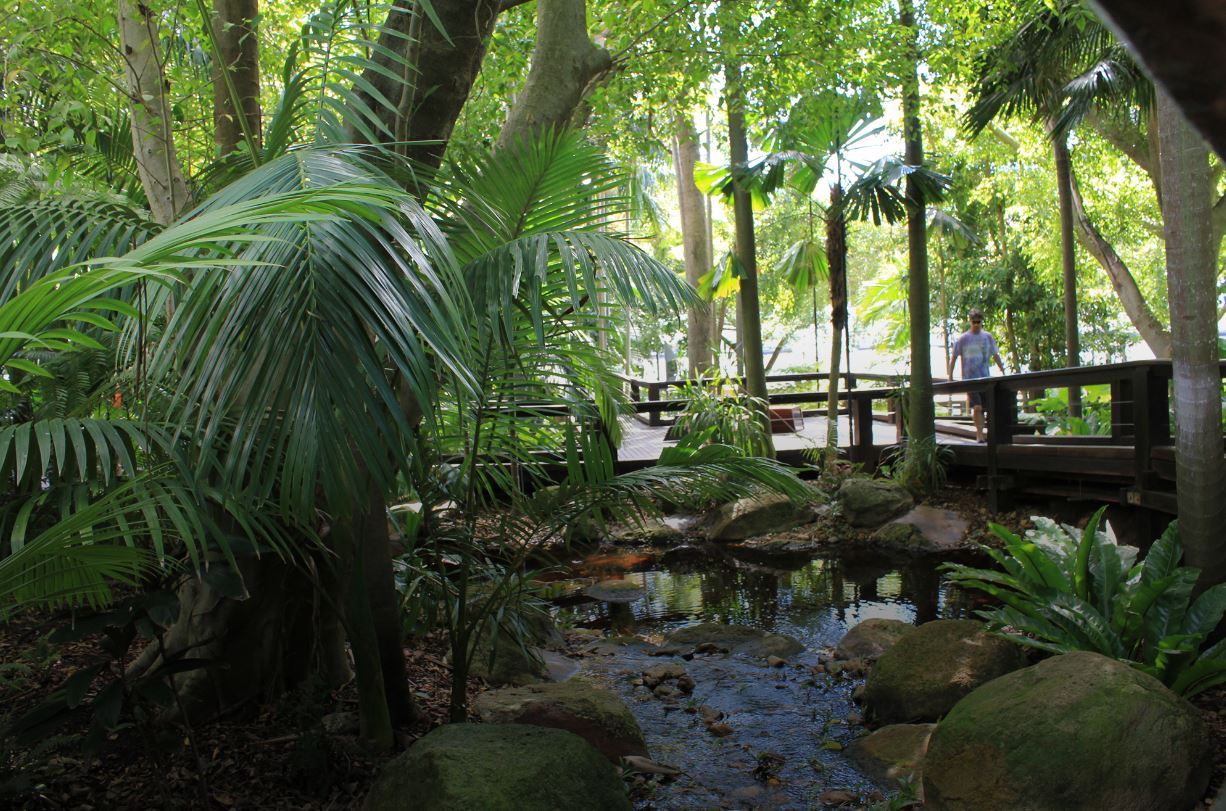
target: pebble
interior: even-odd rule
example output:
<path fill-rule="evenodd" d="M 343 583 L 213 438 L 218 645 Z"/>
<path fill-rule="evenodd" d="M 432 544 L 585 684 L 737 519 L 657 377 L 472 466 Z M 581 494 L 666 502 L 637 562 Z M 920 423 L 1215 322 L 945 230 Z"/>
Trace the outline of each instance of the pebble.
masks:
<path fill-rule="evenodd" d="M 838 752 L 844 749 L 844 745 L 837 741 L 828 739 L 822 742 L 821 748 L 825 750 Z"/>
<path fill-rule="evenodd" d="M 783 668 L 787 663 L 786 659 L 776 656 L 769 656 L 767 660 L 768 666 L 774 668 Z"/>
<path fill-rule="evenodd" d="M 834 789 L 823 792 L 818 798 L 818 803 L 820 806 L 827 807 L 856 802 L 859 797 L 854 793 L 844 789 Z"/>
<path fill-rule="evenodd" d="M 712 723 L 707 728 L 709 732 L 717 737 L 724 737 L 731 734 L 734 731 L 732 727 L 724 723 Z"/>

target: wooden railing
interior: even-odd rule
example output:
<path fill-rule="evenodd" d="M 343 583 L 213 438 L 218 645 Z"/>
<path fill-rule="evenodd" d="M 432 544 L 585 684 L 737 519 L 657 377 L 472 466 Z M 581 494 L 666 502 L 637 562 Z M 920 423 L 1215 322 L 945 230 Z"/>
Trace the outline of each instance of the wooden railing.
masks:
<path fill-rule="evenodd" d="M 744 386 L 744 377 L 709 377 L 693 380 L 648 381 L 631 378 L 622 378 L 628 386 L 631 401 L 637 414 L 647 414 L 647 425 L 660 426 L 670 424 L 664 413 L 683 409 L 689 400 L 682 397 L 669 397 L 670 390 L 684 391 L 686 387 L 695 385 L 710 386 L 724 384 Z M 840 413 L 847 413 L 854 399 L 852 394 L 860 382 L 881 383 L 895 388 L 902 378 L 896 375 L 857 373 L 840 373 L 839 399 L 848 405 L 840 406 Z M 815 388 L 811 391 L 789 392 L 770 392 L 768 398 L 771 405 L 813 405 L 827 403 L 829 392 Z M 767 384 L 819 382 L 829 380 L 829 373 L 814 373 L 769 374 L 766 379 Z M 886 389 L 872 389 L 884 393 Z"/>
<path fill-rule="evenodd" d="M 977 392 L 983 396 L 987 425 L 986 443 L 961 455 L 972 460 L 982 455 L 987 477 L 982 481 L 993 504 L 998 503 L 1000 494 L 1016 487 L 1016 475 L 1080 476 L 1101 482 L 1108 490 L 1115 486 L 1120 501 L 1173 512 L 1173 493 L 1156 486 L 1163 477 L 1156 462 L 1171 443 L 1170 361 L 1151 360 L 1034 372 L 933 385 L 935 395 Z M 1036 390 L 1079 388 L 1099 385 L 1110 386 L 1110 433 L 1098 436 L 1067 436 L 1033 435 L 1034 429 L 1018 424 L 1019 393 Z"/>

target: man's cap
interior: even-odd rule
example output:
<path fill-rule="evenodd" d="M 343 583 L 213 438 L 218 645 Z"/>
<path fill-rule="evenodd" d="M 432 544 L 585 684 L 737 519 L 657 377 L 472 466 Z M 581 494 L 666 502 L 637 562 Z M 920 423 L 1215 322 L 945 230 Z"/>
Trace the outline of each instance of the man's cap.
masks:
<path fill-rule="evenodd" d="M 968 318 L 972 322 L 977 320 L 982 322 L 983 318 L 983 313 L 979 309 L 975 308 L 970 310 Z"/>

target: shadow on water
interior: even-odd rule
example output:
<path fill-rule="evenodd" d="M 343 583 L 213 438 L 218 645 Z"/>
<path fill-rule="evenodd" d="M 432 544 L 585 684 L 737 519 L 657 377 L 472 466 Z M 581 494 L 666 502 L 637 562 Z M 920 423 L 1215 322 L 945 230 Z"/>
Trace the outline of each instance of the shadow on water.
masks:
<path fill-rule="evenodd" d="M 823 791 L 846 788 L 864 796 L 878 787 L 857 771 L 842 751 L 862 730 L 847 719 L 859 712 L 850 696 L 858 681 L 815 672 L 819 652 L 836 644 L 851 625 L 878 616 L 915 623 L 966 616 L 971 607 L 965 595 L 945 583 L 935 560 L 919 558 L 833 557 L 785 562 L 740 560 L 711 547 L 685 560 L 665 564 L 643 554 L 593 556 L 575 564 L 573 574 L 594 579 L 625 578 L 643 584 L 648 596 L 627 605 L 586 602 L 557 609 L 560 622 L 574 626 L 605 629 L 657 643 L 671 629 L 704 621 L 743 625 L 796 637 L 806 648 L 780 669 L 736 656 L 695 656 L 684 664 L 697 685 L 688 700 L 669 705 L 633 683 L 641 672 L 670 660 L 652 655 L 649 645 L 632 644 L 582 659 L 584 675 L 615 690 L 628 703 L 643 728 L 653 758 L 682 769 L 684 774 L 639 804 L 644 808 L 816 808 Z M 725 738 L 709 735 L 696 711 L 702 705 L 721 711 L 733 732 Z M 753 773 L 764 752 L 782 756 L 784 765 L 772 780 Z"/>

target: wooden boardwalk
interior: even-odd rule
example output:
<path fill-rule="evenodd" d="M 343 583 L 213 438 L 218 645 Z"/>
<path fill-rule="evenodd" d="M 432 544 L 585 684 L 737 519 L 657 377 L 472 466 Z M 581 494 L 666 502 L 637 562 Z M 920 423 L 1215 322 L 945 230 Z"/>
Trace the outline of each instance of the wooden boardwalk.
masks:
<path fill-rule="evenodd" d="M 622 418 L 623 439 L 618 451 L 618 461 L 631 462 L 656 461 L 664 447 L 675 444 L 665 439 L 668 429 L 666 425 L 650 426 L 633 417 Z M 808 448 L 824 446 L 826 442 L 828 419 L 824 416 L 806 415 L 802 429 L 793 433 L 778 433 L 773 435 L 774 446 L 778 452 L 790 456 L 790 452 L 802 451 Z M 897 443 L 897 428 L 891 423 L 874 420 L 873 425 L 873 445 L 884 447 Z M 840 448 L 849 450 L 853 433 L 850 417 L 844 416 L 839 419 Z M 974 440 L 960 436 L 942 435 L 941 441 L 956 444 L 969 444 Z"/>
<path fill-rule="evenodd" d="M 933 386 L 937 405 L 960 401 L 969 391 L 982 395 L 987 419 L 987 442 L 978 444 L 966 419 L 938 420 L 938 442 L 953 447 L 953 472 L 986 491 L 991 509 L 1003 508 L 1014 494 L 1048 495 L 1130 505 L 1139 509 L 1138 514 L 1175 514 L 1170 362 L 1153 360 L 1043 371 L 965 381 L 940 382 Z M 873 470 L 885 448 L 897 444 L 901 433 L 892 420 L 901 392 L 899 379 L 867 375 L 846 375 L 840 398 L 840 444 L 850 460 Z M 652 382 L 628 380 L 636 411 L 650 424 L 627 418 L 618 463 L 624 470 L 653 464 L 664 447 L 669 412 L 685 407 L 685 400 L 669 399 L 671 392 L 684 392 L 685 381 Z M 1027 401 L 1070 389 L 1080 390 L 1096 385 L 1110 389 L 1109 403 L 1100 406 L 1099 419 L 1106 433 L 1088 436 L 1059 435 L 1043 432 L 1019 418 Z M 803 461 L 803 449 L 825 443 L 825 416 L 809 415 L 797 433 L 774 435 L 779 460 L 797 465 Z M 814 382 L 814 391 L 772 391 L 771 406 L 797 406 L 812 410 L 824 409 L 823 374 L 768 376 L 768 383 L 792 385 Z M 872 388 L 856 388 L 866 381 Z"/>

